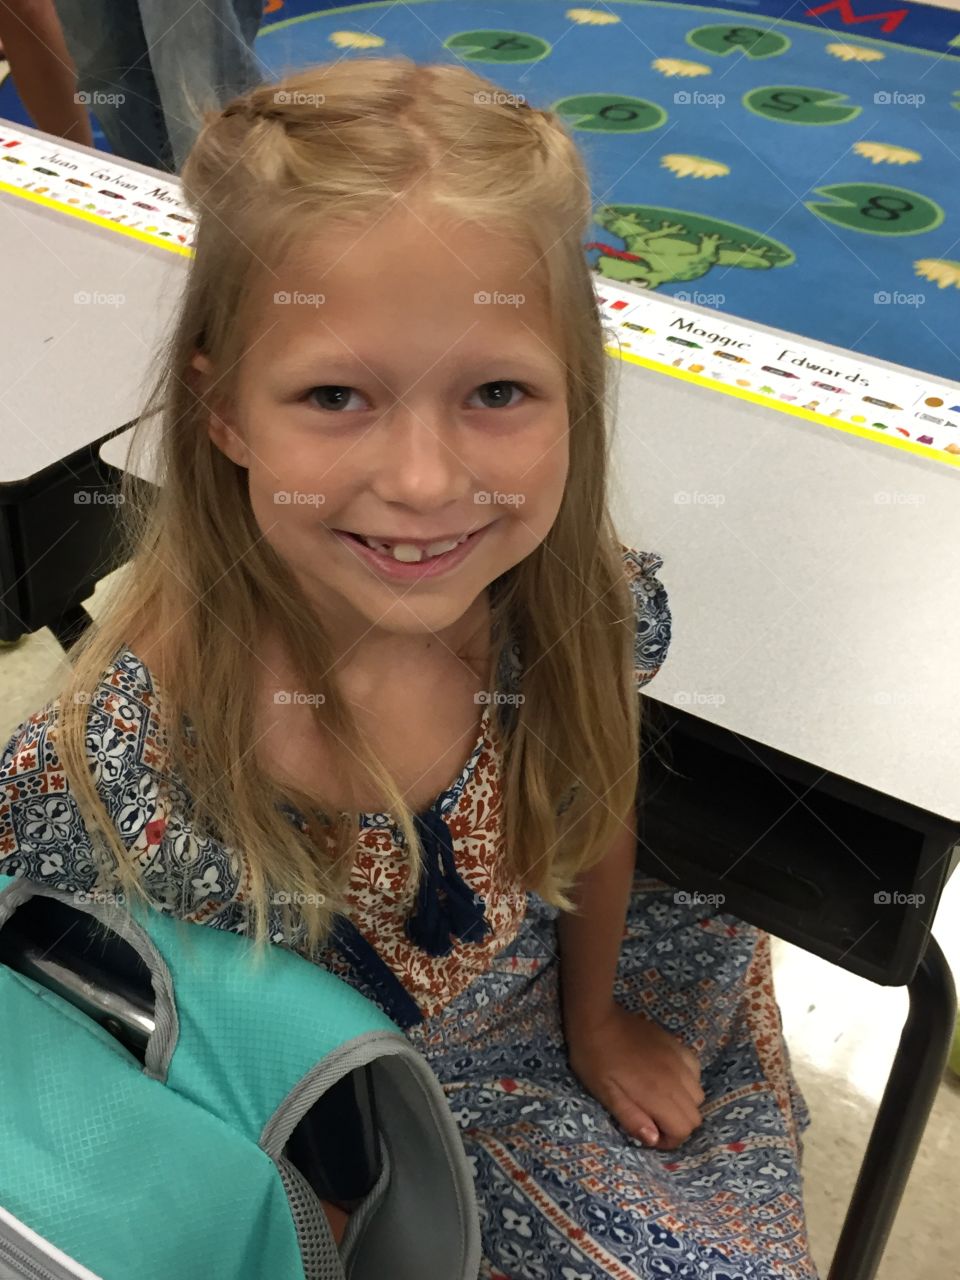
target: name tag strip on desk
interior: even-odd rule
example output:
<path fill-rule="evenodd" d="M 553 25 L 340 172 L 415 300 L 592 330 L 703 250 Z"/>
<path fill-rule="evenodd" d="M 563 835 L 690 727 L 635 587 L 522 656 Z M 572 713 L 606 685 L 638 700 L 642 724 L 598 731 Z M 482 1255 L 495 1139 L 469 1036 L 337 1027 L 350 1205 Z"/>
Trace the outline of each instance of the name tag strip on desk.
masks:
<path fill-rule="evenodd" d="M 110 158 L 72 150 L 20 131 L 0 120 L 0 190 L 188 257 L 192 256 L 195 218 L 183 199 L 179 180 L 128 168 Z"/>
<path fill-rule="evenodd" d="M 645 297 L 600 280 L 594 282 L 607 335 L 614 340 L 606 351 L 622 360 L 840 430 L 938 460 L 951 466 L 960 467 L 960 387 L 940 384 L 922 374 L 902 373 L 859 362 L 853 357 L 818 349 L 801 338 L 767 333 L 723 316 L 692 313 L 665 296 Z"/>
<path fill-rule="evenodd" d="M 799 338 L 783 339 L 724 317 L 692 313 L 663 296 L 644 297 L 598 278 L 594 284 L 608 332 L 615 340 L 606 351 L 619 359 L 837 429 L 960 467 L 960 389 L 938 384 L 927 378 L 883 370 L 815 348 Z M 0 190 L 190 258 L 196 225 L 177 178 L 131 169 L 109 158 L 57 146 L 0 121 Z"/>

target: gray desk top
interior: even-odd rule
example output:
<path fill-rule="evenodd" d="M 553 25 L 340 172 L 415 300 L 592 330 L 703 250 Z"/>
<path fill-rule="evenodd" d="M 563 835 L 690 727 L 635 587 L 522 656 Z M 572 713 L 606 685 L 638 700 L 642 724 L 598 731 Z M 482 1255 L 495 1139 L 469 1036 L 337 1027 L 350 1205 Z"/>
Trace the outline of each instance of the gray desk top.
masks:
<path fill-rule="evenodd" d="M 186 269 L 187 259 L 0 191 L 0 263 L 7 306 L 0 350 L 0 484 L 22 481 L 136 418 L 143 406 L 152 362 Z M 89 151 L 51 138 L 59 150 Z"/>
<path fill-rule="evenodd" d="M 956 473 L 943 465 L 625 363 L 618 363 L 619 399 L 613 454 L 611 504 L 624 542 L 661 553 L 674 621 L 671 653 L 648 695 L 884 793 L 960 823 L 960 665 L 960 511 Z M 16 450 L 0 448 L 0 483 L 22 479 L 135 418 L 142 406 L 146 375 L 182 282 L 187 260 L 0 193 L 0 239 L 7 295 L 19 301 L 0 360 L 0 441 L 17 440 Z M 122 433 L 101 449 L 106 461 L 125 466 L 130 433 Z M 80 292 L 123 295 L 121 305 L 77 303 L 73 295 Z M 137 468 L 152 475 L 149 456 Z"/>
<path fill-rule="evenodd" d="M 940 464 L 778 413 L 634 366 L 620 365 L 619 409 L 614 450 L 612 507 L 623 541 L 663 555 L 661 577 L 670 594 L 673 623 L 671 651 L 648 695 L 884 793 L 960 823 L 960 556 L 960 504 L 956 474 Z"/>

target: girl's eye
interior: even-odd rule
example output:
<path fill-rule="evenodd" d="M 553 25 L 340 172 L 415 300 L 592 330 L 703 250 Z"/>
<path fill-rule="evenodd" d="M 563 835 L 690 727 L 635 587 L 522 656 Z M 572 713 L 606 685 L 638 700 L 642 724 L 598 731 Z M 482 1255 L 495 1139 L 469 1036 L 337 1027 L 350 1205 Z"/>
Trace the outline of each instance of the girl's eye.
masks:
<path fill-rule="evenodd" d="M 352 388 L 336 385 L 324 385 L 310 389 L 307 399 L 317 407 L 326 410 L 336 412 L 343 410 L 349 402 L 351 394 L 358 394 Z M 314 397 L 319 397 L 315 401 Z"/>
<path fill-rule="evenodd" d="M 326 411 L 337 412 L 343 411 L 349 406 L 351 395 L 361 396 L 352 388 L 338 385 L 328 384 L 312 388 L 307 395 L 307 400 L 316 407 Z M 512 397 L 511 391 L 519 391 L 526 397 L 526 390 L 519 383 L 508 380 L 498 380 L 482 384 L 474 394 L 488 397 L 488 401 L 480 407 L 487 408 L 513 407 L 516 402 Z M 354 411 L 359 406 L 353 405 Z"/>
<path fill-rule="evenodd" d="M 492 395 L 492 403 L 486 404 L 482 407 L 491 408 L 512 407 L 515 402 L 510 399 L 510 388 L 516 389 L 526 395 L 525 389 L 518 383 L 508 380 L 499 380 L 484 384 L 478 388 L 476 395 L 487 393 Z"/>

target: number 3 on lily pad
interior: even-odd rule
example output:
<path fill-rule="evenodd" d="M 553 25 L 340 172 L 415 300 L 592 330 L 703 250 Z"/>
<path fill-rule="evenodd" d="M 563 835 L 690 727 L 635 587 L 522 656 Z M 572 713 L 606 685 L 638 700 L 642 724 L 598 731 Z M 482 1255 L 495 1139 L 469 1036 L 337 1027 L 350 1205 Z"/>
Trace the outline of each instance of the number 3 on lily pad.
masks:
<path fill-rule="evenodd" d="M 703 51 L 721 56 L 729 56 L 738 50 L 751 59 L 761 59 L 780 55 L 790 47 L 790 40 L 786 37 L 762 27 L 715 25 L 710 25 L 697 28 L 687 34 L 686 39 L 689 44 Z"/>

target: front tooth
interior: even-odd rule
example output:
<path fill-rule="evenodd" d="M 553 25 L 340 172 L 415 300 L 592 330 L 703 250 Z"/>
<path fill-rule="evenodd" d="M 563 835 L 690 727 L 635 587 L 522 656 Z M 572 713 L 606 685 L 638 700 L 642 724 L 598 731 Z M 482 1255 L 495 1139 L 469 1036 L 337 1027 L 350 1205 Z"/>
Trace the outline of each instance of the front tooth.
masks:
<path fill-rule="evenodd" d="M 368 537 L 364 538 L 365 543 L 372 548 L 383 553 L 392 555 L 398 561 L 409 563 L 418 563 L 425 557 L 432 557 L 446 553 L 453 549 L 466 539 L 467 534 L 459 539 L 436 542 L 422 549 L 413 544 L 398 543 L 393 545 Z"/>
<path fill-rule="evenodd" d="M 392 554 L 395 560 L 407 563 L 415 563 L 421 561 L 423 557 L 423 550 L 413 544 L 398 543 L 393 546 L 392 550 Z"/>

